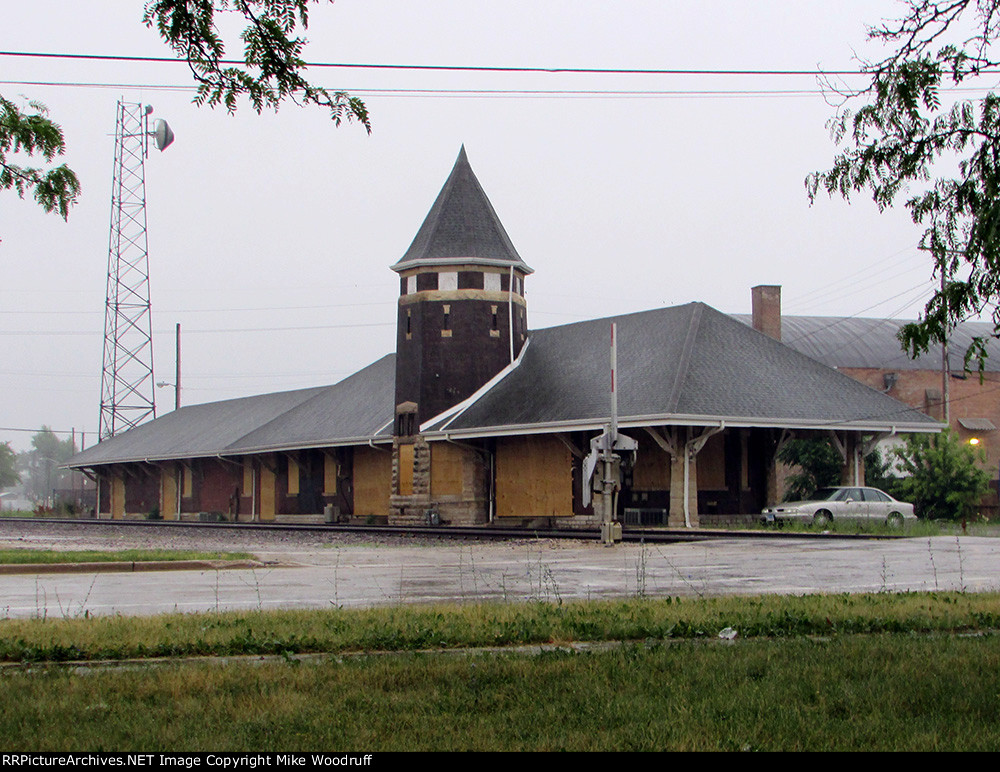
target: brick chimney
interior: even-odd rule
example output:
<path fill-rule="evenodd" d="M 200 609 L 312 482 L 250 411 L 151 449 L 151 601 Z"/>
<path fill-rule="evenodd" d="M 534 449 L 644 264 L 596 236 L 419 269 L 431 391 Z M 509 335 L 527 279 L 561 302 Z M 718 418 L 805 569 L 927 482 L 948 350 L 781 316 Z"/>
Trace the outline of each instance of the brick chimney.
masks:
<path fill-rule="evenodd" d="M 781 340 L 781 285 L 759 285 L 752 288 L 752 327 L 779 341 Z"/>

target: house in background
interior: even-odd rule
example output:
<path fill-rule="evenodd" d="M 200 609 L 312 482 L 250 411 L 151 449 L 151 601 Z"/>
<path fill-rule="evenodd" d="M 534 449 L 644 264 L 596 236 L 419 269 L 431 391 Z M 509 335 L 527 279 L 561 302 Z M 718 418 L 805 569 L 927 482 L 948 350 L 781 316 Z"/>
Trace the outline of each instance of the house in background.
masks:
<path fill-rule="evenodd" d="M 617 323 L 618 429 L 639 443 L 634 464 L 625 475 L 615 508 L 636 523 L 694 527 L 718 515 L 754 513 L 776 498 L 775 453 L 793 433 L 819 432 L 834 437 L 843 454 L 846 481 L 861 480 L 861 457 L 871 442 L 894 433 L 939 431 L 938 421 L 700 302 L 529 332 L 526 281 L 533 271 L 518 254 L 472 170 L 464 149 L 409 249 L 392 268 L 399 276 L 396 350 L 338 384 L 185 407 L 85 450 L 68 463 L 99 480 L 101 517 L 142 517 L 155 510 L 168 519 L 198 518 L 210 513 L 236 520 L 347 519 L 393 523 L 536 524 L 588 527 L 602 521 L 602 498 L 586 504 L 583 458 L 610 419 L 610 323 Z"/>

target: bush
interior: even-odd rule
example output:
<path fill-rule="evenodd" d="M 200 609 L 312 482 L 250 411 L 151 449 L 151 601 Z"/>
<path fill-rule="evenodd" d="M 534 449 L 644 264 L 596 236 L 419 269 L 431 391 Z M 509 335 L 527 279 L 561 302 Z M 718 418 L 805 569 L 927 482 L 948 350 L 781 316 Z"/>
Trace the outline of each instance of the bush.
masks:
<path fill-rule="evenodd" d="M 819 488 L 839 485 L 843 463 L 838 452 L 827 437 L 791 439 L 778 453 L 776 458 L 781 462 L 798 468 L 798 471 L 790 475 L 786 480 L 785 501 L 800 500 L 806 498 Z"/>
<path fill-rule="evenodd" d="M 985 461 L 985 455 L 962 442 L 946 430 L 939 435 L 909 435 L 904 446 L 893 451 L 905 476 L 897 486 L 902 497 L 914 503 L 917 515 L 922 518 L 959 520 L 974 515 L 976 507 L 987 491 L 990 477 L 978 464 Z"/>

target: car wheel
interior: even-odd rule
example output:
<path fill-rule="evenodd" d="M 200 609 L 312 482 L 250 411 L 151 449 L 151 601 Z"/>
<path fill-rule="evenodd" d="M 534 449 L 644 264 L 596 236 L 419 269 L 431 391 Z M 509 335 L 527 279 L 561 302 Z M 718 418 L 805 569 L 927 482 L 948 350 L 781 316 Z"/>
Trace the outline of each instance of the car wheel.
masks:
<path fill-rule="evenodd" d="M 826 510 L 820 510 L 813 515 L 813 524 L 819 526 L 824 526 L 829 524 L 832 519 L 831 513 Z"/>
<path fill-rule="evenodd" d="M 887 518 L 887 523 L 890 527 L 895 529 L 902 528 L 904 520 L 901 514 L 897 512 L 894 512 L 889 514 Z"/>

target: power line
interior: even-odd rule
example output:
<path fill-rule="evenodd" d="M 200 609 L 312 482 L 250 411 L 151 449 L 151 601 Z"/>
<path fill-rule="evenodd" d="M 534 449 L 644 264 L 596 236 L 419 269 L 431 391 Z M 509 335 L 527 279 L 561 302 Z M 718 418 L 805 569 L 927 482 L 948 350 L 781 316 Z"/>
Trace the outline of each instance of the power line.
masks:
<path fill-rule="evenodd" d="M 389 64 L 326 62 L 307 62 L 303 65 L 308 68 L 455 72 L 570 74 L 661 75 L 735 76 L 813 76 L 834 75 L 838 76 L 871 75 L 862 70 L 822 70 L 706 69 L 679 69 L 611 68 L 496 66 L 400 64 Z M 0 51 L 0 56 L 27 58 L 61 59 L 97 61 L 163 63 L 186 64 L 185 60 L 172 57 L 161 57 L 35 52 Z M 246 62 L 238 60 L 220 60 L 218 64 L 227 65 L 246 66 Z M 980 70 L 983 75 L 999 70 Z"/>

